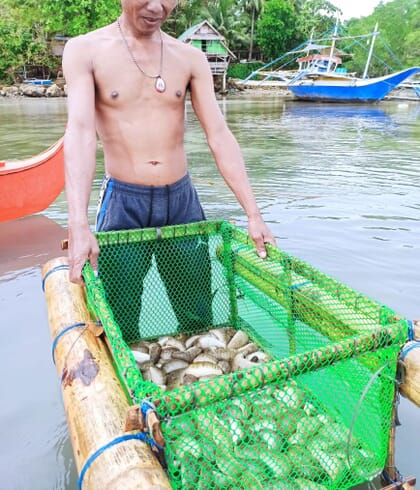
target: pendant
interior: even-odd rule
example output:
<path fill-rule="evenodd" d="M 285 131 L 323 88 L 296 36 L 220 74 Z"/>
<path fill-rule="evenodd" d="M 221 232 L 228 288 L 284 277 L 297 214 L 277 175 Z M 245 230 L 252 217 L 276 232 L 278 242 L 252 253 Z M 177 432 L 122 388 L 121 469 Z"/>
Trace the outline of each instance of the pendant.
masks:
<path fill-rule="evenodd" d="M 157 92 L 161 93 L 165 92 L 166 88 L 166 84 L 164 80 L 159 76 L 156 79 L 155 84 L 155 88 Z"/>

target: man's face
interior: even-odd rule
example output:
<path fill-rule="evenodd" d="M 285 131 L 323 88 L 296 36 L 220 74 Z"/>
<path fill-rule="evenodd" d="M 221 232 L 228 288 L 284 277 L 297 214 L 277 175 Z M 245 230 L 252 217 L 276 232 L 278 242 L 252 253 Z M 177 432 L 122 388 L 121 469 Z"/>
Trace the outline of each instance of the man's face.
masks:
<path fill-rule="evenodd" d="M 167 18 L 177 4 L 177 0 L 121 0 L 122 8 L 126 19 L 132 28 L 134 30 L 144 34 L 152 33 L 160 28 L 163 23 Z"/>

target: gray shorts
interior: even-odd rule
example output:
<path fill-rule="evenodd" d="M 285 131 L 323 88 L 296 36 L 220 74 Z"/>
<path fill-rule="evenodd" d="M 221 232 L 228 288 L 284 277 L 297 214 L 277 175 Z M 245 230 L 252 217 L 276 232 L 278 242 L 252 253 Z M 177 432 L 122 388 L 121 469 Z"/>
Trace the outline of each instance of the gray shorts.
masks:
<path fill-rule="evenodd" d="M 117 271 L 119 277 L 124 277 L 124 290 L 130 293 L 121 295 L 113 274 L 100 274 L 115 319 L 120 326 L 124 339 L 128 342 L 135 342 L 144 336 L 149 337 L 154 335 L 155 331 L 144 331 L 140 334 L 139 319 L 142 305 L 143 281 L 152 265 L 154 256 L 156 265 L 163 282 L 178 323 L 177 332 L 195 333 L 203 331 L 212 324 L 212 306 L 211 261 L 206 237 L 185 237 L 173 241 L 145 242 L 138 246 L 132 244 L 120 245 L 117 255 L 112 248 L 106 248 L 100 252 L 98 267 L 101 273 L 102 266 L 110 271 Z M 173 184 L 165 186 L 147 186 L 124 183 L 113 178 L 105 178 L 102 186 L 98 209 L 96 231 L 112 231 L 182 224 L 205 220 L 205 215 L 188 173 L 183 178 Z"/>
<path fill-rule="evenodd" d="M 182 178 L 173 184 L 162 186 L 148 186 L 126 183 L 110 177 L 105 177 L 102 184 L 98 206 L 96 221 L 96 231 L 102 231 L 121 230 L 182 224 L 205 220 L 205 216 L 196 191 L 188 173 Z"/>

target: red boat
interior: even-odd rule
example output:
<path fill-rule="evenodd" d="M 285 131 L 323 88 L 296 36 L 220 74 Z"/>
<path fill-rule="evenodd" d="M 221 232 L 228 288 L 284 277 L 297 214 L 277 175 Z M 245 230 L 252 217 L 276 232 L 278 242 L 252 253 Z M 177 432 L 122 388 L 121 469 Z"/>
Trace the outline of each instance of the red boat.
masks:
<path fill-rule="evenodd" d="M 0 161 L 0 222 L 11 220 L 42 211 L 50 205 L 58 196 L 64 187 L 64 161 L 63 138 L 60 138 L 56 143 L 46 150 L 38 155 L 27 159 L 15 161 Z"/>

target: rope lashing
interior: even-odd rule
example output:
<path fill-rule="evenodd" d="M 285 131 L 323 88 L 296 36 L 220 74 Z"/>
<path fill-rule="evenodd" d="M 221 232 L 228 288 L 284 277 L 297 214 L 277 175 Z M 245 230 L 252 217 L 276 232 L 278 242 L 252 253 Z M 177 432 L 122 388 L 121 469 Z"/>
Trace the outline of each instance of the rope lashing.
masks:
<path fill-rule="evenodd" d="M 410 351 L 417 348 L 420 348 L 420 341 L 412 341 L 414 342 L 410 345 L 402 349 L 401 353 L 400 354 L 400 360 L 403 361 L 404 361 L 405 358 Z"/>
<path fill-rule="evenodd" d="M 292 285 L 290 288 L 292 290 L 298 289 L 310 284 L 312 284 L 311 281 L 307 281 Z"/>
<path fill-rule="evenodd" d="M 87 322 L 81 322 L 75 323 L 64 328 L 57 334 L 52 343 L 52 356 L 54 364 L 55 364 L 55 352 L 58 342 L 62 336 L 76 328 L 83 327 L 86 329 L 93 325 L 101 326 L 102 325 L 100 321 L 95 322 L 89 321 Z"/>
<path fill-rule="evenodd" d="M 69 270 L 69 265 L 65 264 L 61 264 L 63 265 L 59 265 L 49 270 L 45 275 L 42 280 L 42 289 L 44 293 L 45 291 L 45 283 L 47 278 L 52 274 L 59 271 L 64 270 Z"/>
<path fill-rule="evenodd" d="M 61 330 L 56 336 L 53 341 L 52 346 L 52 356 L 54 364 L 55 364 L 55 351 L 57 344 L 61 337 L 67 333 L 68 332 L 76 328 L 82 327 L 86 327 L 86 323 L 84 322 L 80 322 L 68 326 Z"/>
<path fill-rule="evenodd" d="M 387 484 L 395 484 L 400 483 L 400 484 L 404 483 L 404 479 L 402 475 L 398 470 L 397 468 L 393 467 L 392 469 L 395 471 L 397 480 L 392 479 L 389 474 L 386 470 L 383 470 L 382 474 L 381 474 Z"/>
<path fill-rule="evenodd" d="M 147 443 L 152 446 L 154 445 L 159 448 L 157 444 L 144 432 L 141 432 L 136 434 L 128 434 L 121 436 L 117 437 L 104 445 L 97 450 L 88 458 L 83 467 L 78 480 L 78 490 L 82 490 L 83 482 L 86 473 L 94 461 L 102 454 L 108 449 L 116 445 L 126 441 L 136 439 Z"/>
<path fill-rule="evenodd" d="M 413 321 L 409 320 L 407 320 L 408 324 L 408 337 L 410 341 L 411 341 L 415 340 L 414 331 L 414 325 Z"/>
<path fill-rule="evenodd" d="M 140 406 L 140 408 L 146 427 L 147 425 L 147 416 L 149 411 L 151 411 L 155 413 L 156 414 L 157 413 L 155 405 L 147 400 L 143 400 Z M 155 447 L 160 451 L 164 450 L 163 446 L 159 445 L 153 438 L 150 434 L 150 430 L 147 430 L 146 435 L 147 433 L 152 444 L 151 445 Z"/>
<path fill-rule="evenodd" d="M 133 434 L 126 434 L 115 438 L 98 449 L 88 458 L 83 467 L 78 480 L 78 490 L 82 490 L 83 482 L 85 475 L 89 468 L 96 459 L 108 449 L 123 442 L 134 439 L 142 441 L 148 444 L 152 449 L 155 448 L 159 451 L 163 451 L 165 449 L 156 442 L 150 434 L 149 430 Z M 156 407 L 150 402 L 144 399 L 140 405 L 141 412 L 144 422 L 146 422 L 148 413 L 151 410 L 156 413 Z"/>

